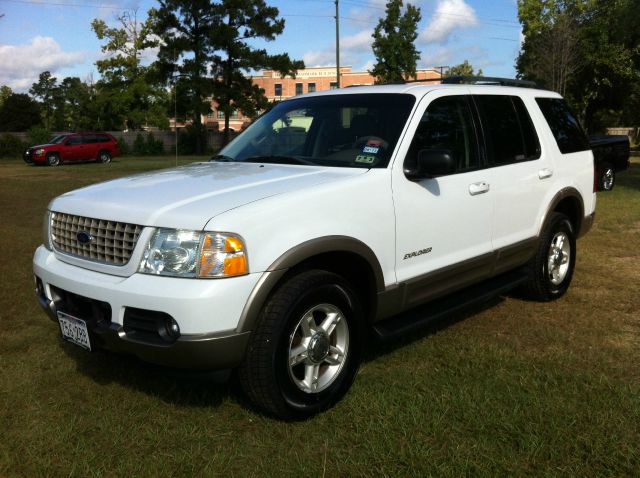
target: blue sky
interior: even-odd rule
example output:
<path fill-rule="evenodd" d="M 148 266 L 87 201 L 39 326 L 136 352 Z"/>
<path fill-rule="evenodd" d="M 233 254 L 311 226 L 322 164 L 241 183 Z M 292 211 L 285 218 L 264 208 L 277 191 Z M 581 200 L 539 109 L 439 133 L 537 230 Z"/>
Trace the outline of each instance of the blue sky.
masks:
<path fill-rule="evenodd" d="M 0 0 L 0 50 L 0 85 L 8 85 L 16 91 L 26 91 L 42 71 L 49 70 L 55 77 L 78 76 L 84 80 L 88 78 L 99 79 L 94 62 L 103 57 L 99 42 L 89 26 L 93 18 L 100 18 L 113 25 L 115 15 L 127 9 L 137 9 L 139 18 L 145 18 L 148 9 L 158 5 L 154 0 Z M 521 30 L 517 18 L 517 0 L 415 0 L 411 3 L 420 7 L 422 14 L 417 45 L 422 54 L 419 67 L 450 66 L 468 60 L 488 76 L 515 76 L 514 65 L 520 43 Z M 273 53 L 287 52 L 292 58 L 304 59 L 307 66 L 322 66 L 335 65 L 335 41 L 334 0 L 267 0 L 267 4 L 278 7 L 286 22 L 285 32 L 274 41 L 263 45 Z M 372 67 L 371 33 L 379 18 L 384 15 L 385 0 L 339 0 L 341 20 L 340 27 L 341 65 L 352 65 L 355 71 Z M 146 57 L 153 59 L 154 52 L 150 51 Z"/>

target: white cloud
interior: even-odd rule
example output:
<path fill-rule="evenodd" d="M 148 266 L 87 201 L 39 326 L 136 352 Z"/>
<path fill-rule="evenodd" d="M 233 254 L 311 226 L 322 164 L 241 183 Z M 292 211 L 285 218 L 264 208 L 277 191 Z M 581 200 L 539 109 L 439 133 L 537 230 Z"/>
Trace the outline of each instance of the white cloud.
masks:
<path fill-rule="evenodd" d="M 21 45 L 0 45 L 0 64 L 2 68 L 0 72 L 0 84 L 10 86 L 13 90 L 23 91 L 28 89 L 32 83 L 36 82 L 40 73 L 47 70 L 53 73 L 62 68 L 82 63 L 87 55 L 83 52 L 64 52 L 58 43 L 51 37 L 38 36 L 33 38 L 29 44 Z"/>
<path fill-rule="evenodd" d="M 373 41 L 372 34 L 373 34 L 373 30 L 366 29 L 354 35 L 348 36 L 340 39 L 341 52 L 343 51 L 350 52 L 348 51 L 356 52 L 371 51 L 371 45 Z"/>
<path fill-rule="evenodd" d="M 445 44 L 455 30 L 477 26 L 479 23 L 475 10 L 463 0 L 439 0 L 435 12 L 430 20 L 419 36 L 419 40 L 425 43 L 436 43 Z"/>
<path fill-rule="evenodd" d="M 327 51 L 312 51 L 308 52 L 303 55 L 303 60 L 306 67 L 314 67 L 335 66 L 336 60 L 335 51 L 325 50 Z"/>

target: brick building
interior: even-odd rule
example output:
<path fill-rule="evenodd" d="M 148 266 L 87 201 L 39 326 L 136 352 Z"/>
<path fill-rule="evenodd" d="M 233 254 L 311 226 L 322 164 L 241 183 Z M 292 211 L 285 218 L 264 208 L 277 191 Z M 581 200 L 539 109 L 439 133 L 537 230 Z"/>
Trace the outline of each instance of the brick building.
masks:
<path fill-rule="evenodd" d="M 282 77 L 279 73 L 269 70 L 263 71 L 261 75 L 251 77 L 253 83 L 263 89 L 269 101 L 277 101 L 298 95 L 337 88 L 336 67 L 313 67 L 297 71 L 296 78 Z M 340 67 L 340 87 L 374 85 L 374 77 L 366 71 L 354 72 L 350 66 Z M 217 110 L 217 104 L 212 100 L 212 112 L 203 118 L 203 124 L 207 125 L 208 129 L 213 129 L 217 126 L 220 131 L 224 128 L 224 114 Z M 230 128 L 235 131 L 240 131 L 244 125 L 248 124 L 251 120 L 244 117 L 240 112 L 235 112 L 230 119 Z M 417 80 L 438 79 L 442 76 L 439 70 L 433 69 L 421 69 L 417 71 Z"/>

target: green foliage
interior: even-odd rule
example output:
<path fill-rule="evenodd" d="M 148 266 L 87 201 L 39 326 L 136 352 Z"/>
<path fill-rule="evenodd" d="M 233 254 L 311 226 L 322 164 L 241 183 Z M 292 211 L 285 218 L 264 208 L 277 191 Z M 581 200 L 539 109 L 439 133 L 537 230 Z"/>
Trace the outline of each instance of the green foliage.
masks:
<path fill-rule="evenodd" d="M 119 137 L 118 139 L 117 137 L 118 147 L 122 156 L 128 155 L 131 154 L 131 149 L 128 144 L 123 137 Z"/>
<path fill-rule="evenodd" d="M 201 125 L 201 116 L 211 111 L 209 98 L 213 96 L 227 117 L 236 109 L 250 117 L 267 105 L 264 93 L 242 74 L 250 71 L 269 68 L 286 75 L 294 75 L 296 70 L 304 67 L 303 62 L 291 60 L 287 54 L 268 55 L 266 50 L 253 47 L 254 40 L 271 41 L 284 30 L 284 19 L 278 19 L 278 8 L 267 6 L 264 0 L 221 0 L 214 2 L 207 0 L 159 0 L 159 9 L 151 9 L 150 16 L 153 20 L 153 30 L 161 38 L 158 59 L 154 66 L 155 73 L 165 80 L 172 80 L 181 99 L 179 114 L 192 119 L 193 126 L 197 131 Z M 205 143 L 200 143 L 200 134 L 188 134 L 189 140 L 195 140 L 196 151 L 203 151 Z"/>
<path fill-rule="evenodd" d="M 54 99 L 57 95 L 58 91 L 57 84 L 57 79 L 53 77 L 49 71 L 40 72 L 38 83 L 33 83 L 29 91 L 32 96 L 40 100 L 42 119 L 45 128 L 50 129 L 53 127 L 53 117 L 55 109 L 54 104 Z"/>
<path fill-rule="evenodd" d="M 178 143 L 178 153 L 181 155 L 189 155 L 196 154 L 196 152 L 200 147 L 202 152 L 206 150 L 206 128 L 202 125 L 188 125 L 179 132 Z"/>
<path fill-rule="evenodd" d="M 8 86 L 7 85 L 4 85 L 0 86 L 0 107 L 8 97 L 13 93 L 12 89 Z"/>
<path fill-rule="evenodd" d="M 151 18 L 143 22 L 138 21 L 136 9 L 124 12 L 117 16 L 118 27 L 110 27 L 102 20 L 94 19 L 91 25 L 98 39 L 105 41 L 101 51 L 109 55 L 106 59 L 97 61 L 96 65 L 102 77 L 99 83 L 100 100 L 96 105 L 106 129 L 122 129 L 137 130 L 146 125 L 161 126 L 166 125 L 166 105 L 162 101 L 165 95 L 161 87 L 155 85 L 149 68 L 142 65 L 142 54 L 147 49 L 156 47 L 159 41 L 151 32 Z"/>
<path fill-rule="evenodd" d="M 17 136 L 10 133 L 3 133 L 0 137 L 0 158 L 12 158 L 21 157 L 27 147 Z"/>
<path fill-rule="evenodd" d="M 53 136 L 51 132 L 46 128 L 42 126 L 33 126 L 28 130 L 29 140 L 29 145 L 40 145 L 49 143 Z"/>
<path fill-rule="evenodd" d="M 162 140 L 156 138 L 152 133 L 148 133 L 145 135 L 138 133 L 135 138 L 132 150 L 134 155 L 146 156 L 153 155 L 159 155 L 164 154 L 164 146 Z"/>
<path fill-rule="evenodd" d="M 261 89 L 244 75 L 251 70 L 272 69 L 284 76 L 295 76 L 297 70 L 304 68 L 304 62 L 290 59 L 288 53 L 269 55 L 266 50 L 253 47 L 246 39 L 260 38 L 265 41 L 272 41 L 284 31 L 285 21 L 278 18 L 279 12 L 277 8 L 268 6 L 263 0 L 248 0 L 240 3 L 235 0 L 221 0 L 216 9 L 218 22 L 212 41 L 217 51 L 223 52 L 221 57 L 214 57 L 212 72 L 215 71 L 213 92 L 218 105 L 218 110 L 225 113 L 225 144 L 229 138 L 229 119 L 234 110 L 239 110 L 246 116 L 251 117 L 268 106 L 268 102 Z"/>
<path fill-rule="evenodd" d="M 386 16 L 380 19 L 374 31 L 372 48 L 376 59 L 376 63 L 370 72 L 376 79 L 376 83 L 394 83 L 401 82 L 406 79 L 415 78 L 417 61 L 421 56 L 414 43 L 417 37 L 417 26 L 421 19 L 420 8 L 407 4 L 406 11 L 401 15 L 403 0 L 389 0 L 386 6 Z"/>
<path fill-rule="evenodd" d="M 19 132 L 26 131 L 33 126 L 41 124 L 40 107 L 38 103 L 25 94 L 21 94 L 13 93 L 4 101 L 0 107 L 0 131 L 6 131 Z"/>
<path fill-rule="evenodd" d="M 464 76 L 469 77 L 482 76 L 483 74 L 482 68 L 475 72 L 473 67 L 466 58 L 462 64 L 455 65 L 450 67 L 444 76 L 448 77 L 455 76 Z"/>
<path fill-rule="evenodd" d="M 598 131 L 607 126 L 636 125 L 640 123 L 640 31 L 637 27 L 637 0 L 620 0 L 615 2 L 599 0 L 519 0 L 518 5 L 525 40 L 517 62 L 517 69 L 520 77 L 533 80 L 564 95 L 578 113 L 589 131 Z"/>

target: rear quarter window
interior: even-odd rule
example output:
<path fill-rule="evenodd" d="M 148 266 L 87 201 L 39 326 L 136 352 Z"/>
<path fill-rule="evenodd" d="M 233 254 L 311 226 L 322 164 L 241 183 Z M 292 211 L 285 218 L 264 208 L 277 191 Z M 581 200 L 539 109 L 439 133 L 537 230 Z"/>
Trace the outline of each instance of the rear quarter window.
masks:
<path fill-rule="evenodd" d="M 567 154 L 582 151 L 589 150 L 590 146 L 586 135 L 576 117 L 563 99 L 555 98 L 536 98 L 536 101 L 542 112 L 551 130 L 559 149 L 562 154 Z"/>
<path fill-rule="evenodd" d="M 525 106 L 520 98 L 516 96 L 498 95 L 474 95 L 474 99 L 478 107 L 482 121 L 489 162 L 494 166 L 538 159 L 541 153 L 539 140 L 531 119 Z"/>

